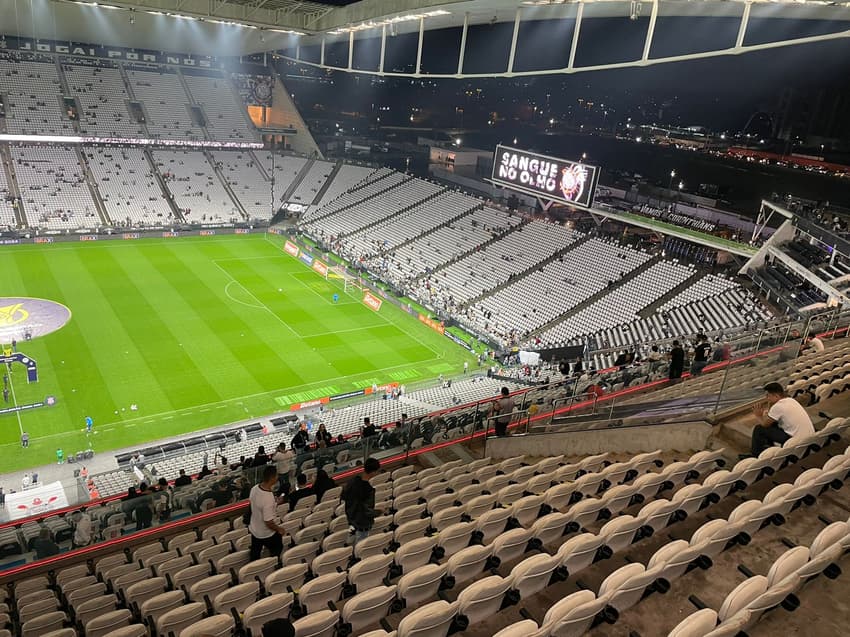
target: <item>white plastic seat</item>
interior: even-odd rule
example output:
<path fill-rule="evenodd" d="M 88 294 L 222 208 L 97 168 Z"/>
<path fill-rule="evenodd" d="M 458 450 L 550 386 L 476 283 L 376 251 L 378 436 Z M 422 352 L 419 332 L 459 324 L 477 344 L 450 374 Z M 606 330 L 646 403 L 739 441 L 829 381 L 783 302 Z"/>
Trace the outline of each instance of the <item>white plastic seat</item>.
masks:
<path fill-rule="evenodd" d="M 624 550 L 626 548 L 636 540 L 638 530 L 642 525 L 641 520 L 630 515 L 623 515 L 612 519 L 601 528 L 598 535 L 602 538 L 605 545 L 614 553 Z"/>
<path fill-rule="evenodd" d="M 603 493 L 600 498 L 603 502 L 604 509 L 608 511 L 610 515 L 615 516 L 628 507 L 636 491 L 634 485 L 617 485 L 612 487 Z"/>
<path fill-rule="evenodd" d="M 407 522 L 420 519 L 422 518 L 426 511 L 426 504 L 419 504 L 404 507 L 403 509 L 397 510 L 393 517 L 393 523 L 399 526 Z"/>
<path fill-rule="evenodd" d="M 680 622 L 668 635 L 668 637 L 704 637 L 708 634 L 716 627 L 718 618 L 715 610 L 708 608 L 704 608 L 693 613 Z"/>
<path fill-rule="evenodd" d="M 404 543 L 395 551 L 394 560 L 395 564 L 400 567 L 403 573 L 407 573 L 426 564 L 430 561 L 435 549 L 437 546 L 437 536 L 431 536 L 414 539 Z"/>
<path fill-rule="evenodd" d="M 303 584 L 298 592 L 298 602 L 305 608 L 308 613 L 312 613 L 327 608 L 329 602 L 337 602 L 340 598 L 347 579 L 347 573 L 331 573 L 317 577 Z"/>
<path fill-rule="evenodd" d="M 333 611 L 325 609 L 305 616 L 293 622 L 296 637 L 334 637 L 340 615 L 340 611 Z"/>
<path fill-rule="evenodd" d="M 187 590 L 194 584 L 204 579 L 210 575 L 210 567 L 207 563 L 202 563 L 197 565 L 185 568 L 175 573 L 171 579 L 173 589 L 178 590 L 184 589 Z"/>
<path fill-rule="evenodd" d="M 659 498 L 648 503 L 641 508 L 636 517 L 641 520 L 642 526 L 652 528 L 653 532 L 656 533 L 665 528 L 670 524 L 678 507 L 676 503 L 663 498 Z"/>
<path fill-rule="evenodd" d="M 89 620 L 100 616 L 115 609 L 118 602 L 116 593 L 110 594 L 88 600 L 74 609 L 75 617 L 76 621 L 82 625 L 85 626 Z"/>
<path fill-rule="evenodd" d="M 614 608 L 621 613 L 634 605 L 640 600 L 646 588 L 656 580 L 654 573 L 646 570 L 643 564 L 637 563 L 632 563 L 618 569 L 609 575 L 601 584 L 598 595 L 598 599 L 604 599 L 606 604 Z"/>
<path fill-rule="evenodd" d="M 446 508 L 437 511 L 433 513 L 431 524 L 437 531 L 442 531 L 449 527 L 462 521 L 464 510 L 462 507 L 454 506 L 447 506 Z"/>
<path fill-rule="evenodd" d="M 320 546 L 319 542 L 315 541 L 311 541 L 293 546 L 282 553 L 282 562 L 284 566 L 289 566 L 294 564 L 303 563 L 309 565 L 318 553 Z"/>
<path fill-rule="evenodd" d="M 185 603 L 185 597 L 182 591 L 168 591 L 147 599 L 142 602 L 140 609 L 140 616 L 155 626 L 159 618 L 166 613 L 181 606 Z"/>
<path fill-rule="evenodd" d="M 492 553 L 492 546 L 484 546 L 474 545 L 463 549 L 457 552 L 448 559 L 447 564 L 448 569 L 447 573 L 455 579 L 455 585 L 459 584 L 475 577 L 483 571 L 488 560 Z"/>
<path fill-rule="evenodd" d="M 496 491 L 497 501 L 502 507 L 509 507 L 522 497 L 525 489 L 524 482 L 519 484 L 509 484 Z"/>
<path fill-rule="evenodd" d="M 377 533 L 370 535 L 364 539 L 359 541 L 354 548 L 354 555 L 359 559 L 363 559 L 377 555 L 383 554 L 386 549 L 387 551 L 393 539 L 393 535 L 390 531 L 385 533 Z"/>
<path fill-rule="evenodd" d="M 528 495 L 517 499 L 510 508 L 510 514 L 522 527 L 527 528 L 531 526 L 539 517 L 544 500 L 543 496 L 539 495 Z"/>
<path fill-rule="evenodd" d="M 448 568 L 446 564 L 426 564 L 402 576 L 398 582 L 398 597 L 409 607 L 414 607 L 422 602 L 435 597 L 443 578 L 446 574 Z"/>
<path fill-rule="evenodd" d="M 674 540 L 662 546 L 655 552 L 646 565 L 646 571 L 654 573 L 656 579 L 663 579 L 671 583 L 683 576 L 691 564 L 701 556 L 699 549 L 690 545 L 686 540 Z"/>
<path fill-rule="evenodd" d="M 402 545 L 415 539 L 424 537 L 431 524 L 431 517 L 406 522 L 398 526 L 393 533 L 393 541 L 398 545 Z"/>
<path fill-rule="evenodd" d="M 691 546 L 699 549 L 702 555 L 711 558 L 715 557 L 721 552 L 726 549 L 728 544 L 738 535 L 738 531 L 727 524 L 726 520 L 720 519 L 709 521 L 696 530 L 692 536 L 690 542 Z"/>
<path fill-rule="evenodd" d="M 474 521 L 475 530 L 480 533 L 484 544 L 489 544 L 498 535 L 504 531 L 511 516 L 510 509 L 496 508 L 483 513 Z"/>
<path fill-rule="evenodd" d="M 241 615 L 245 610 L 249 606 L 257 600 L 259 595 L 260 587 L 258 580 L 252 582 L 244 583 L 233 586 L 212 598 L 212 604 L 213 610 L 217 613 L 231 614 L 234 610 Z"/>
<path fill-rule="evenodd" d="M 206 608 L 205 604 L 200 602 L 192 602 L 170 610 L 159 617 L 156 623 L 156 630 L 161 635 L 166 635 L 171 632 L 178 635 L 184 630 L 197 623 L 203 618 Z"/>
<path fill-rule="evenodd" d="M 119 609 L 103 613 L 99 616 L 91 619 L 83 625 L 86 637 L 103 637 L 113 630 L 129 625 L 132 619 L 132 614 L 130 610 L 126 609 Z"/>
<path fill-rule="evenodd" d="M 533 537 L 533 531 L 529 529 L 518 528 L 506 531 L 497 536 L 492 543 L 493 555 L 499 558 L 501 563 L 511 562 L 520 558 L 527 550 L 530 542 Z"/>
<path fill-rule="evenodd" d="M 511 578 L 503 578 L 497 575 L 492 575 L 473 582 L 458 594 L 457 599 L 459 606 L 458 614 L 467 618 L 469 626 L 473 626 L 478 622 L 482 621 L 496 614 L 500 609 L 506 593 L 511 587 Z"/>
<path fill-rule="evenodd" d="M 318 555 L 312 562 L 311 567 L 312 571 L 316 576 L 337 572 L 337 569 L 346 570 L 350 561 L 353 556 L 353 547 L 348 546 L 332 549 L 324 552 Z"/>
<path fill-rule="evenodd" d="M 604 508 L 604 503 L 601 499 L 593 498 L 587 498 L 572 505 L 566 512 L 569 519 L 568 524 L 579 529 L 583 528 L 600 518 L 600 513 Z"/>
<path fill-rule="evenodd" d="M 180 632 L 178 637 L 229 637 L 233 634 L 235 627 L 235 622 L 233 616 L 226 614 L 216 614 L 200 620 Z"/>
<path fill-rule="evenodd" d="M 496 502 L 496 495 L 481 495 L 471 499 L 465 506 L 465 512 L 470 518 L 474 520 L 493 508 Z"/>
<path fill-rule="evenodd" d="M 552 605 L 545 615 L 540 627 L 540 633 L 532 633 L 536 636 L 541 634 L 548 636 L 576 636 L 584 634 L 592 625 L 596 616 L 606 607 L 606 601 L 597 597 L 592 591 L 582 590 L 567 596 Z"/>
<path fill-rule="evenodd" d="M 536 637 L 538 629 L 539 628 L 536 622 L 532 620 L 525 619 L 510 625 L 504 628 L 493 635 L 493 637 L 529 637 L 533 635 Z"/>
<path fill-rule="evenodd" d="M 347 624 L 354 634 L 359 634 L 363 629 L 376 624 L 388 614 L 391 605 L 396 598 L 397 585 L 376 587 L 355 595 L 346 601 L 341 614 L 343 624 Z"/>
<path fill-rule="evenodd" d="M 259 636 L 263 625 L 270 620 L 280 618 L 285 619 L 289 617 L 290 612 L 294 597 L 293 593 L 281 593 L 268 596 L 252 604 L 246 608 L 242 619 L 242 623 L 245 630 L 250 631 L 252 636 Z"/>
<path fill-rule="evenodd" d="M 237 574 L 237 578 L 240 583 L 245 583 L 255 581 L 264 582 L 266 578 L 278 568 L 279 561 L 277 557 L 266 557 L 248 563 L 240 568 Z"/>
<path fill-rule="evenodd" d="M 473 522 L 460 522 L 449 526 L 440 531 L 438 535 L 438 544 L 444 551 L 446 557 L 450 557 L 459 551 L 469 546 L 474 528 Z"/>
<path fill-rule="evenodd" d="M 673 494 L 670 500 L 676 504 L 678 511 L 683 511 L 687 516 L 691 516 L 700 510 L 707 498 L 712 492 L 712 487 L 701 484 L 691 484 L 684 486 Z"/>
<path fill-rule="evenodd" d="M 381 585 L 384 579 L 387 575 L 394 558 L 393 554 L 385 554 L 381 553 L 364 559 L 351 566 L 348 571 L 348 580 L 356 589 L 359 592 Z"/>
<path fill-rule="evenodd" d="M 439 600 L 423 606 L 415 610 L 401 620 L 397 630 L 397 637 L 446 637 L 452 621 L 457 614 L 459 605 L 457 601 L 450 603 L 443 600 Z"/>
<path fill-rule="evenodd" d="M 580 572 L 592 564 L 596 558 L 599 551 L 604 545 L 604 539 L 592 533 L 583 533 L 570 538 L 560 546 L 556 555 L 558 558 L 561 566 L 565 567 L 570 575 L 574 575 Z"/>
<path fill-rule="evenodd" d="M 548 505 L 553 511 L 560 512 L 564 512 L 573 500 L 575 492 L 574 483 L 566 483 L 564 484 L 557 484 L 549 488 L 544 494 L 544 503 Z"/>
<path fill-rule="evenodd" d="M 553 571 L 561 565 L 561 560 L 556 556 L 551 556 L 544 554 L 538 554 L 527 558 L 515 565 L 511 572 L 512 587 L 519 592 L 521 598 L 526 598 L 530 595 L 546 587 Z"/>
<path fill-rule="evenodd" d="M 567 525 L 570 521 L 570 517 L 567 514 L 556 511 L 537 519 L 533 524 L 531 528 L 533 537 L 537 539 L 545 546 L 556 545 L 560 542 L 560 538 L 565 534 Z"/>
<path fill-rule="evenodd" d="M 742 582 L 732 591 L 727 595 L 718 612 L 718 619 L 722 623 L 746 608 L 754 600 L 765 593 L 768 587 L 768 581 L 766 577 L 762 575 L 756 575 Z"/>
<path fill-rule="evenodd" d="M 211 600 L 217 595 L 231 586 L 232 582 L 231 575 L 225 573 L 211 576 L 197 582 L 190 587 L 188 591 L 188 595 L 189 599 L 195 602 L 202 602 L 206 596 Z"/>

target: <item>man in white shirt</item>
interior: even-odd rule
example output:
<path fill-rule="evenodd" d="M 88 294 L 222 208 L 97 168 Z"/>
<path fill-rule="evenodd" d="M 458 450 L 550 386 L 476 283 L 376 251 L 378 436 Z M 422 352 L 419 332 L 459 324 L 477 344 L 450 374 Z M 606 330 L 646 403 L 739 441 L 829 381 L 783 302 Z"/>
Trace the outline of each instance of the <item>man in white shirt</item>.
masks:
<path fill-rule="evenodd" d="M 808 338 L 804 349 L 810 350 L 819 353 L 824 351 L 825 346 L 822 340 L 818 336 L 814 336 Z"/>
<path fill-rule="evenodd" d="M 87 546 L 91 543 L 92 535 L 92 523 L 91 518 L 84 508 L 76 516 L 76 524 L 74 534 L 72 539 L 73 547 L 75 548 Z"/>
<path fill-rule="evenodd" d="M 757 457 L 763 450 L 772 446 L 776 443 L 782 444 L 792 437 L 814 433 L 814 427 L 808 414 L 802 406 L 794 399 L 786 395 L 784 388 L 781 384 L 774 382 L 765 386 L 764 390 L 767 394 L 767 401 L 770 406 L 766 413 L 763 405 L 758 405 L 753 409 L 758 421 L 752 433 L 751 450 L 752 455 Z"/>
<path fill-rule="evenodd" d="M 285 442 L 281 442 L 277 448 L 271 459 L 276 465 L 278 476 L 278 490 L 282 491 L 285 484 L 290 484 L 291 481 L 290 476 L 292 469 L 292 462 L 294 458 L 294 454 L 291 450 L 287 450 Z"/>
<path fill-rule="evenodd" d="M 273 491 L 278 479 L 277 468 L 273 465 L 267 465 L 263 470 L 261 483 L 254 486 L 251 490 L 249 496 L 251 517 L 248 528 L 251 536 L 250 559 L 255 560 L 260 558 L 263 547 L 267 548 L 271 556 L 279 556 L 283 549 L 282 536 L 285 530 L 277 523 L 276 510 L 277 502 Z"/>

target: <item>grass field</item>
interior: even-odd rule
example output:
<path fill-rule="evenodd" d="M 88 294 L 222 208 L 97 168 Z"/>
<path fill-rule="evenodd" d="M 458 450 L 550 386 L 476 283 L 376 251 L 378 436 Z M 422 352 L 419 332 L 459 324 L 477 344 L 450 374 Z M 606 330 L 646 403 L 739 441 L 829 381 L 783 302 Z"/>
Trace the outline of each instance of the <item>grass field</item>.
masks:
<path fill-rule="evenodd" d="M 58 447 L 69 453 L 88 447 L 84 418 L 91 415 L 95 423 L 91 444 L 97 453 L 288 409 L 291 403 L 390 381 L 408 383 L 459 370 L 469 353 L 387 302 L 375 313 L 354 296 L 343 294 L 341 280 L 325 280 L 301 262 L 282 251 L 279 237 L 255 235 L 225 236 L 4 247 L 0 251 L 0 295 L 27 296 L 59 302 L 71 309 L 72 319 L 60 330 L 17 346 L 39 363 L 39 382 L 28 385 L 24 368 L 17 364 L 11 376 L 15 403 L 24 405 L 54 394 L 57 405 L 0 416 L 0 447 L 6 471 L 52 462 Z M 31 435 L 30 449 L 22 450 L 18 440 L 23 429 Z M 341 294 L 338 305 L 332 302 L 334 292 Z"/>

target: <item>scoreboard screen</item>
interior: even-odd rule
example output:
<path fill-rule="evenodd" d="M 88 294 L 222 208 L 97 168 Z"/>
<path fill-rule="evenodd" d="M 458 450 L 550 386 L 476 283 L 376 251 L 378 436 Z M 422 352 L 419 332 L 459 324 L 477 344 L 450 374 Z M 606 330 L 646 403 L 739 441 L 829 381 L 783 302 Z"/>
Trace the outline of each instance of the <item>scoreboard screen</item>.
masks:
<path fill-rule="evenodd" d="M 528 194 L 579 207 L 590 207 L 599 176 L 599 168 L 588 164 L 538 154 L 502 145 L 497 145 L 493 164 L 492 181 L 496 184 Z"/>

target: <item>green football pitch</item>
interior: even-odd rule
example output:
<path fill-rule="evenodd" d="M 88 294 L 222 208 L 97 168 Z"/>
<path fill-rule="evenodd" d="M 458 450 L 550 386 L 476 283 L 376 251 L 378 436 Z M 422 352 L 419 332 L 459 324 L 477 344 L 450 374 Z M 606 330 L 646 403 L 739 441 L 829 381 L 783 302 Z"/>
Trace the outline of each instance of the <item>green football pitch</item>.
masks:
<path fill-rule="evenodd" d="M 4 247 L 0 251 L 0 297 L 34 297 L 64 304 L 73 313 L 69 322 L 56 332 L 18 344 L 18 349 L 38 362 L 39 381 L 28 384 L 23 366 L 13 365 L 10 404 L 29 404 L 55 395 L 56 405 L 0 416 L 0 447 L 6 471 L 53 462 L 58 447 L 67 454 L 89 447 L 102 452 L 289 409 L 295 403 L 388 382 L 411 383 L 460 370 L 471 354 L 388 302 L 377 313 L 364 305 L 359 297 L 343 293 L 341 280 L 325 280 L 305 264 L 282 251 L 282 239 L 269 234 L 206 237 Z M 20 448 L 20 431 L 27 431 L 31 440 L 29 449 Z M 94 433 L 86 436 L 85 417 L 94 418 Z"/>

